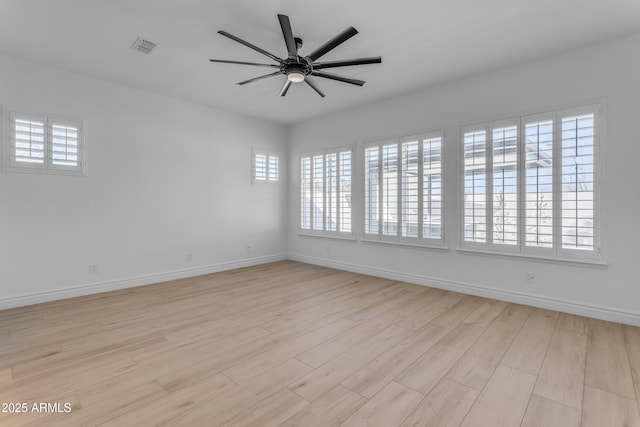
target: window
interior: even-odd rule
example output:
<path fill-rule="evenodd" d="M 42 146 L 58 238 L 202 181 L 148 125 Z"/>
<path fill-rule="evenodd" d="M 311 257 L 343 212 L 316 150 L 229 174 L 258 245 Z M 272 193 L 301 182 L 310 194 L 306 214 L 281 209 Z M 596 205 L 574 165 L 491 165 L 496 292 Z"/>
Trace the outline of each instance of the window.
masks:
<path fill-rule="evenodd" d="M 5 150 L 3 158 L 5 170 L 9 171 L 50 173 L 57 174 L 84 175 L 86 166 L 85 153 L 86 155 L 83 120 L 67 120 L 54 117 L 24 113 L 7 109 L 3 109 L 3 119 L 5 128 L 4 143 Z"/>
<path fill-rule="evenodd" d="M 300 229 L 305 232 L 332 235 L 352 235 L 351 183 L 352 175 L 352 150 L 337 149 L 314 155 L 305 155 L 300 158 L 301 201 L 300 206 Z"/>
<path fill-rule="evenodd" d="M 265 183 L 272 182 L 279 182 L 279 157 L 275 154 L 253 151 L 253 181 Z"/>
<path fill-rule="evenodd" d="M 463 225 L 463 246 L 485 248 L 491 250 L 568 257 L 599 257 L 597 217 L 597 151 L 599 124 L 599 107 L 590 107 L 552 112 L 463 128 L 464 176 Z"/>
<path fill-rule="evenodd" d="M 443 245 L 442 203 L 443 199 L 442 170 L 442 133 L 433 133 L 407 138 L 366 144 L 364 150 L 364 234 L 366 239 L 404 242 L 425 245 Z"/>

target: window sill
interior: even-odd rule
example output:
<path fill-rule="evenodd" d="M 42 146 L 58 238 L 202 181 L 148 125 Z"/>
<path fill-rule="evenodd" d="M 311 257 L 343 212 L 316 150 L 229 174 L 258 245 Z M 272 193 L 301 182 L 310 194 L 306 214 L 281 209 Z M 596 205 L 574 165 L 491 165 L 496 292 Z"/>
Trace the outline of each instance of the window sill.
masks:
<path fill-rule="evenodd" d="M 503 252 L 494 252 L 483 250 L 464 248 L 457 248 L 456 252 L 465 255 L 476 255 L 509 259 L 513 259 L 515 258 L 529 261 L 567 265 L 582 266 L 603 269 L 607 268 L 609 264 L 605 261 L 596 259 L 580 258 L 553 257 L 527 254 Z"/>
<path fill-rule="evenodd" d="M 85 170 L 68 170 L 60 169 L 44 168 L 22 167 L 16 166 L 6 165 L 2 168 L 2 172 L 8 173 L 29 174 L 52 175 L 66 176 L 87 177 Z"/>
<path fill-rule="evenodd" d="M 300 231 L 296 234 L 301 237 L 322 238 L 328 239 L 332 239 L 350 241 L 354 242 L 358 239 L 353 235 L 326 234 L 304 232 Z"/>
<path fill-rule="evenodd" d="M 445 246 L 440 246 L 420 244 L 413 243 L 407 242 L 403 242 L 383 240 L 361 239 L 361 243 L 372 244 L 378 244 L 395 246 L 399 246 L 413 248 L 432 250 L 444 252 L 448 252 L 450 249 Z"/>

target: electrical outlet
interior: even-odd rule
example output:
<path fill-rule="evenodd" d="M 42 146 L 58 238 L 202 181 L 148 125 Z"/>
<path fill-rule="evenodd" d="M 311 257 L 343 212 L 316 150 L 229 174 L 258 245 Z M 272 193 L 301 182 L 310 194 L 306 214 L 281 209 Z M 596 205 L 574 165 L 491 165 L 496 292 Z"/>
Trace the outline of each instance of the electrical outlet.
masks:
<path fill-rule="evenodd" d="M 192 260 L 192 255 L 191 253 L 187 253 L 185 258 L 186 260 L 186 262 L 191 262 Z"/>
<path fill-rule="evenodd" d="M 246 247 L 246 253 L 250 253 L 251 251 L 251 247 L 252 246 L 248 245 Z"/>
<path fill-rule="evenodd" d="M 93 264 L 88 266 L 89 274 L 94 274 L 92 275 L 98 274 L 98 266 L 95 264 Z"/>
<path fill-rule="evenodd" d="M 525 282 L 530 284 L 535 283 L 535 277 L 534 273 L 530 272 L 529 273 L 525 273 Z"/>

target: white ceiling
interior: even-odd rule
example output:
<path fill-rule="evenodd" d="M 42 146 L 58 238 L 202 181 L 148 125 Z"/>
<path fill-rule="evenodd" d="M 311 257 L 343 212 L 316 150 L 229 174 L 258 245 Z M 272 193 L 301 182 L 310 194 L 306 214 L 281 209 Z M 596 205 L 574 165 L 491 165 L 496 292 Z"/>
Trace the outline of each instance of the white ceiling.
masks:
<path fill-rule="evenodd" d="M 349 0 L 1 0 L 0 5 L 0 52 L 44 64 L 194 102 L 212 106 L 283 124 L 289 124 L 366 104 L 472 75 L 521 63 L 599 41 L 640 31 L 640 0 L 397 0 L 393 1 Z M 360 33 L 323 57 L 323 61 L 382 55 L 384 63 L 332 69 L 328 71 L 368 81 L 363 87 L 317 78 L 317 82 L 328 96 L 321 98 L 307 84 L 293 85 L 285 98 L 277 97 L 285 77 L 278 76 L 239 87 L 234 83 L 270 72 L 268 68 L 209 63 L 209 58 L 268 63 L 270 59 L 215 32 L 222 29 L 281 57 L 287 56 L 276 13 L 289 15 L 295 35 L 305 40 L 301 55 L 307 54 L 349 26 L 354 26 Z M 149 57 L 128 49 L 139 35 L 159 45 Z"/>

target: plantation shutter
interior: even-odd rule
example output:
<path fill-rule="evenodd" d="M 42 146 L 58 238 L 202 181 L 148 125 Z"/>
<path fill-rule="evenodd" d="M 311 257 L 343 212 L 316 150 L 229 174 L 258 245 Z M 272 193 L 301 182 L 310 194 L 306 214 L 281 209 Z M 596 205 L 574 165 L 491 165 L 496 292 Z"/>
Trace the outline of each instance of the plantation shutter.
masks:
<path fill-rule="evenodd" d="M 267 177 L 267 155 L 265 154 L 256 153 L 254 156 L 254 179 L 257 181 L 266 181 Z"/>
<path fill-rule="evenodd" d="M 81 134 L 79 125 L 67 122 L 55 121 L 50 119 L 49 136 L 51 155 L 51 164 L 53 169 L 81 170 L 81 152 Z"/>
<path fill-rule="evenodd" d="M 301 201 L 300 224 L 301 229 L 311 229 L 312 213 L 312 196 L 311 173 L 311 157 L 307 156 L 308 157 L 302 157 L 300 162 L 301 184 L 301 195 L 300 193 Z"/>
<path fill-rule="evenodd" d="M 414 135 L 396 139 L 369 143 L 364 148 L 364 176 L 365 192 L 364 231 L 367 238 L 383 241 L 405 243 L 412 245 L 443 245 L 442 229 L 442 132 L 434 132 L 428 134 Z"/>
<path fill-rule="evenodd" d="M 595 115 L 591 113 L 561 117 L 561 146 L 562 150 L 561 161 L 562 196 L 561 219 L 561 235 L 562 249 L 574 249 L 586 251 L 594 250 L 595 230 L 595 128 Z"/>
<path fill-rule="evenodd" d="M 492 218 L 492 234 L 491 243 L 499 245 L 518 245 L 518 129 L 518 124 L 503 126 L 492 128 L 491 142 L 492 150 L 491 164 L 492 168 L 492 202 L 491 206 Z"/>
<path fill-rule="evenodd" d="M 526 249 L 530 251 L 534 248 L 552 248 L 554 240 L 553 229 L 554 195 L 553 189 L 554 147 L 554 124 L 553 115 L 549 114 L 524 118 L 524 145 L 525 181 L 524 186 L 525 190 L 524 211 L 524 242 Z"/>
<path fill-rule="evenodd" d="M 487 183 L 486 176 L 487 160 L 486 156 L 487 132 L 484 130 L 473 130 L 464 133 L 463 139 L 464 149 L 464 228 L 463 237 L 464 241 L 473 242 L 486 242 L 487 237 L 486 235 Z"/>
<path fill-rule="evenodd" d="M 9 137 L 11 146 L 10 159 L 12 165 L 21 167 L 46 168 L 47 164 L 46 155 L 47 150 L 46 135 L 46 118 L 14 112 L 10 112 L 10 128 Z"/>
<path fill-rule="evenodd" d="M 441 240 L 443 236 L 442 229 L 442 137 L 422 139 L 422 166 L 423 170 L 422 179 L 422 202 L 423 206 L 422 219 L 422 237 L 429 239 L 437 239 Z"/>
<path fill-rule="evenodd" d="M 268 180 L 272 182 L 275 182 L 279 180 L 279 157 L 273 155 L 269 155 L 268 158 Z"/>

